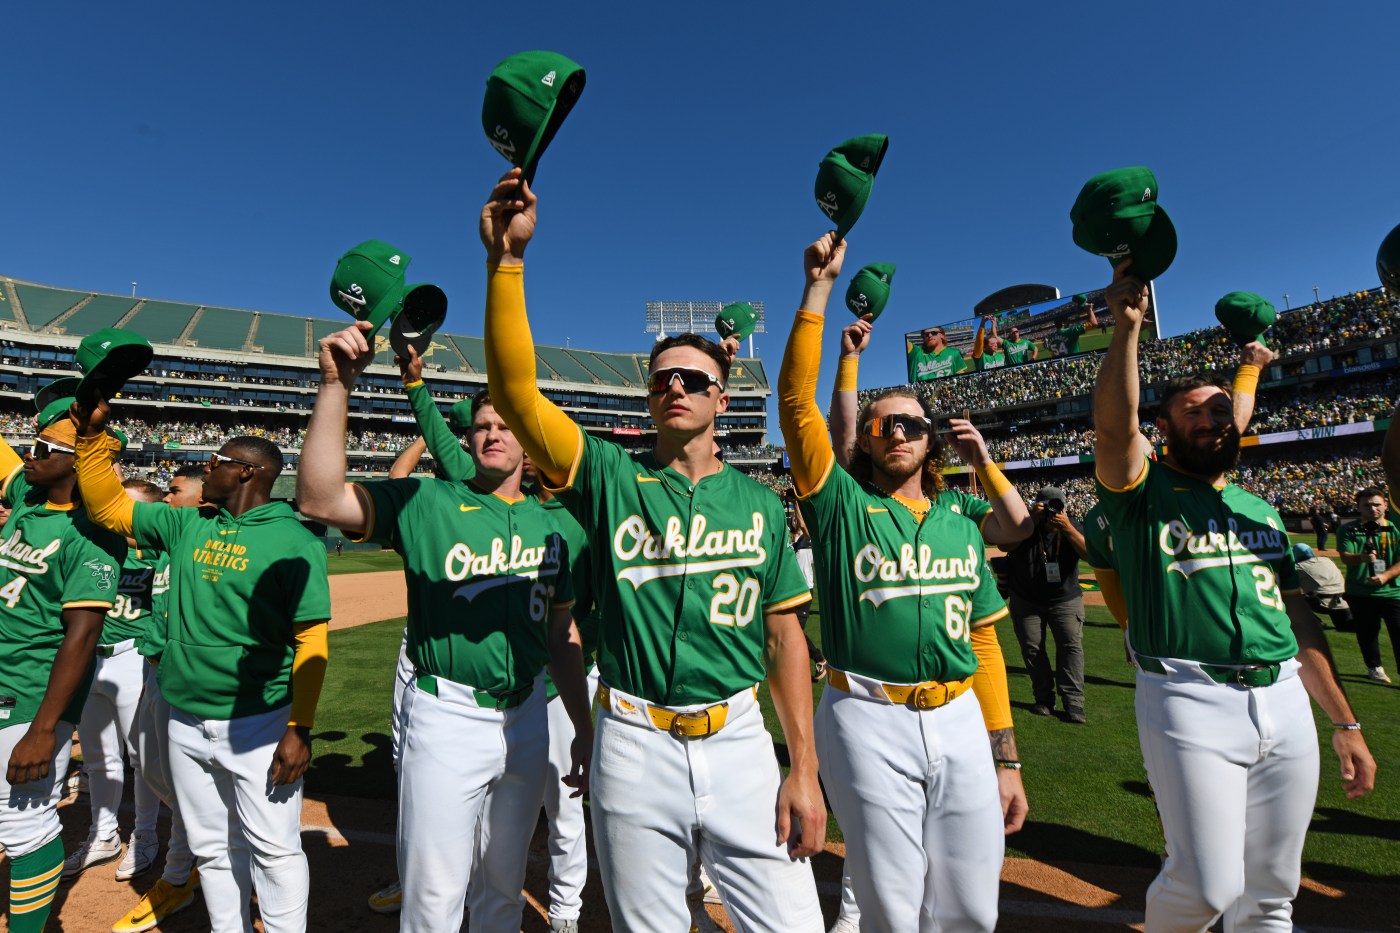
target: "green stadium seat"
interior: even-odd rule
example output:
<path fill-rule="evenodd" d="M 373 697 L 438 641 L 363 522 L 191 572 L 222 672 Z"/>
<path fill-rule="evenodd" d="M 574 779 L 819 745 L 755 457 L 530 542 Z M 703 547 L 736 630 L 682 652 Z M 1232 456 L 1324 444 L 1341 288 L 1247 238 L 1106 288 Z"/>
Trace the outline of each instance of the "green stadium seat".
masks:
<path fill-rule="evenodd" d="M 104 328 L 113 327 L 136 304 L 137 299 L 127 296 L 119 296 L 97 295 L 89 303 L 66 320 L 61 325 L 66 335 L 85 335 Z"/>
<path fill-rule="evenodd" d="M 127 325 L 127 329 L 137 332 L 153 343 L 173 343 L 188 324 L 197 309 L 197 305 L 159 301 L 147 301 Z"/>
<path fill-rule="evenodd" d="M 569 351 L 556 347 L 536 346 L 536 353 L 542 362 L 557 374 L 554 379 L 591 384 L 595 381 L 593 374 L 570 355 Z M 547 378 L 545 373 L 541 372 L 541 378 Z"/>
<path fill-rule="evenodd" d="M 31 327 L 37 329 L 46 326 L 62 314 L 87 297 L 90 293 L 51 288 L 43 286 L 16 283 L 15 287 Z"/>
<path fill-rule="evenodd" d="M 575 351 L 575 356 L 607 385 L 620 387 L 627 386 L 638 386 L 645 382 L 644 372 L 640 361 L 646 358 L 631 354 L 613 353 L 594 351 Z"/>
<path fill-rule="evenodd" d="M 484 349 L 484 339 L 480 337 L 468 337 L 457 335 L 449 335 L 449 340 L 467 361 L 476 372 L 484 374 L 487 370 Z"/>
<path fill-rule="evenodd" d="M 306 344 L 306 323 L 305 318 L 288 315 L 262 313 L 259 317 L 258 329 L 253 338 L 253 344 L 262 347 L 264 352 L 271 354 L 301 357 L 308 356 L 308 348 Z"/>
<path fill-rule="evenodd" d="M 252 312 L 232 309 L 206 307 L 189 337 L 198 347 L 216 349 L 240 350 L 244 347 L 253 321 Z"/>

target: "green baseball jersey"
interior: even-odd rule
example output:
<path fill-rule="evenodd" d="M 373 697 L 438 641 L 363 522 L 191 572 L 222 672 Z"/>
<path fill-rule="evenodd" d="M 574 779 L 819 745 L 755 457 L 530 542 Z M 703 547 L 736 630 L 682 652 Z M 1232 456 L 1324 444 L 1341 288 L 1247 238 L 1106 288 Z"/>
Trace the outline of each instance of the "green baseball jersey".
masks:
<path fill-rule="evenodd" d="M 424 384 L 420 382 L 406 389 L 406 394 L 412 408 L 416 422 L 426 442 L 427 449 L 438 466 L 442 477 L 449 480 L 464 481 L 473 478 L 476 473 L 475 462 L 462 447 L 460 440 L 450 427 Z"/>
<path fill-rule="evenodd" d="M 168 595 L 170 576 L 170 556 L 164 552 L 154 552 L 159 555 L 152 587 L 152 617 L 143 635 L 138 638 L 137 650 L 143 656 L 159 659 L 166 644 L 168 620 Z"/>
<path fill-rule="evenodd" d="M 1018 365 L 1026 362 L 1030 359 L 1034 344 L 1031 340 L 1024 338 L 1018 341 L 1008 339 L 1003 342 L 1003 349 L 1006 356 L 1008 365 Z"/>
<path fill-rule="evenodd" d="M 67 509 L 51 508 L 40 490 L 31 488 L 20 467 L 16 467 L 0 488 L 0 501 L 12 509 L 0 548 L 0 728 L 32 721 L 46 692 L 53 662 L 65 635 L 61 617 L 63 609 L 84 608 L 105 613 L 117 599 L 120 568 L 127 548 L 121 539 L 93 525 L 80 508 Z M 89 688 L 84 682 L 61 718 L 76 725 Z"/>
<path fill-rule="evenodd" d="M 568 550 L 570 576 L 572 580 L 574 600 L 572 614 L 581 637 L 584 668 L 588 670 L 593 664 L 597 649 L 598 629 L 601 616 L 596 610 L 592 596 L 594 584 L 587 532 L 559 498 L 552 498 L 542 503 L 562 535 Z M 546 678 L 547 697 L 552 698 L 557 695 L 557 687 L 547 673 Z"/>
<path fill-rule="evenodd" d="M 765 637 L 764 614 L 787 611 L 811 599 L 788 538 L 782 502 L 771 491 L 728 465 L 695 483 L 670 467 L 659 466 L 651 452 L 628 454 L 620 445 L 585 435 L 581 455 L 560 498 L 589 533 L 595 581 L 594 598 L 600 610 L 599 665 L 603 680 L 612 687 L 654 703 L 673 706 L 717 702 L 752 686 L 766 676 L 763 660 Z"/>
<path fill-rule="evenodd" d="M 1298 649 L 1280 591 L 1298 591 L 1299 581 L 1287 534 L 1278 512 L 1261 499 L 1230 483 L 1218 488 L 1162 463 L 1146 460 L 1143 475 L 1125 489 L 1113 490 L 1097 482 L 1099 498 L 1113 531 L 1113 551 L 1130 619 L 1129 636 L 1133 651 L 1149 656 L 1227 665 L 1278 662 L 1295 656 Z"/>
<path fill-rule="evenodd" d="M 915 345 L 909 351 L 910 368 L 914 375 L 915 381 L 922 381 L 945 377 L 962 371 L 966 365 L 963 355 L 956 347 L 946 346 L 936 353 L 930 353 L 921 346 Z"/>
<path fill-rule="evenodd" d="M 1007 359 L 1004 351 L 995 353 L 985 352 L 979 356 L 974 356 L 974 368 L 978 371 L 983 371 L 993 369 L 1004 368 L 1007 364 Z"/>
<path fill-rule="evenodd" d="M 1102 570 L 1116 570 L 1111 530 L 1103 502 L 1098 502 L 1086 513 L 1083 523 L 1083 535 L 1085 540 L 1086 560 L 1091 567 Z"/>
<path fill-rule="evenodd" d="M 110 645 L 131 639 L 143 639 L 151 621 L 154 608 L 154 596 L 155 578 L 163 557 L 161 552 L 129 549 L 121 566 L 119 592 L 112 608 L 108 611 L 99 640 L 99 644 Z"/>
<path fill-rule="evenodd" d="M 548 614 L 552 605 L 567 605 L 574 599 L 568 547 L 554 519 L 535 498 L 528 497 L 512 502 L 469 483 L 419 478 L 356 484 L 369 507 L 368 540 L 387 544 L 403 556 L 408 588 L 408 656 L 419 671 L 488 692 L 511 692 L 530 685 L 548 663 Z"/>
<path fill-rule="evenodd" d="M 980 529 L 986 517 L 992 510 L 991 506 L 986 500 L 963 491 L 949 488 L 945 488 L 938 495 L 935 501 L 936 505 L 972 520 Z"/>
<path fill-rule="evenodd" d="M 896 499 L 834 467 L 819 487 L 799 502 L 802 514 L 812 532 L 824 654 L 837 669 L 892 683 L 964 680 L 979 664 L 970 644 L 970 631 L 1008 614 L 985 559 L 984 546 L 977 526 L 948 507 L 931 507 L 921 522 Z"/>
<path fill-rule="evenodd" d="M 1388 568 L 1400 561 L 1400 518 L 1393 508 L 1387 508 L 1386 524 L 1380 525 L 1369 535 L 1363 522 L 1355 521 L 1344 524 L 1337 531 L 1338 550 L 1342 553 L 1361 554 L 1367 552 L 1372 541 L 1379 560 Z M 1369 563 L 1345 566 L 1345 591 L 1347 595 L 1364 596 L 1388 599 L 1400 599 L 1400 577 L 1378 587 L 1370 583 L 1370 577 L 1374 575 L 1374 570 Z"/>
<path fill-rule="evenodd" d="M 133 519 L 134 537 L 140 547 L 164 550 L 171 556 L 165 645 L 160 653 L 159 683 L 164 697 L 173 707 L 203 719 L 226 720 L 269 712 L 290 703 L 295 628 L 300 624 L 329 619 L 331 612 L 325 548 L 298 520 L 288 504 L 275 502 L 257 506 L 236 517 L 221 508 L 175 508 L 163 503 L 135 502 Z"/>
<path fill-rule="evenodd" d="M 1079 337 L 1086 332 L 1083 324 L 1073 324 L 1057 331 L 1048 337 L 1045 342 L 1047 346 L 1055 356 L 1066 356 L 1078 353 Z"/>

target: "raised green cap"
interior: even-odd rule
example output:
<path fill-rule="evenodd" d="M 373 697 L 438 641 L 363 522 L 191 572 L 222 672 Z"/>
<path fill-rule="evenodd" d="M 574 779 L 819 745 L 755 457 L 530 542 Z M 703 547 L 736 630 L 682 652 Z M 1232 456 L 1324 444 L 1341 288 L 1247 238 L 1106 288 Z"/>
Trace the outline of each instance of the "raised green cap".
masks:
<path fill-rule="evenodd" d="M 447 418 L 450 427 L 458 436 L 463 435 L 470 431 L 472 423 L 472 400 L 469 398 L 458 401 L 450 407 Z"/>
<path fill-rule="evenodd" d="M 859 218 L 867 203 L 874 180 L 888 147 L 888 137 L 881 134 L 872 134 L 848 139 L 830 151 L 820 162 L 814 188 L 817 205 L 831 222 L 835 224 L 838 237 L 843 239 Z"/>
<path fill-rule="evenodd" d="M 446 295 L 438 286 L 424 283 L 408 286 L 404 296 L 402 312 L 394 320 L 391 328 L 390 343 L 396 355 L 408 360 L 410 345 L 421 358 L 428 348 L 435 333 L 445 320 L 448 304 Z"/>
<path fill-rule="evenodd" d="M 75 352 L 75 366 L 83 375 L 74 395 L 95 395 L 108 400 L 119 391 L 126 382 L 143 371 L 149 365 L 154 353 L 152 346 L 144 337 L 134 332 L 117 328 L 105 328 L 83 338 Z"/>
<path fill-rule="evenodd" d="M 1106 257 L 1114 267 L 1128 257 L 1132 258 L 1131 273 L 1143 281 L 1155 279 L 1165 272 L 1175 258 L 1177 247 L 1176 231 L 1170 219 L 1158 203 L 1158 186 L 1154 174 L 1146 167 L 1140 166 L 1113 170 L 1094 176 L 1082 188 L 1070 212 L 1074 242 L 1086 251 Z"/>
<path fill-rule="evenodd" d="M 39 412 L 36 421 L 37 431 L 41 432 L 63 418 L 68 416 L 74 398 L 60 398 L 52 401 Z"/>
<path fill-rule="evenodd" d="M 1215 306 L 1215 316 L 1238 343 L 1245 344 L 1258 339 L 1277 320 L 1276 308 L 1266 299 L 1255 293 L 1236 291 L 1228 293 L 1218 300 Z"/>
<path fill-rule="evenodd" d="M 733 337 L 740 341 L 747 339 L 754 331 L 757 320 L 757 311 L 749 302 L 738 302 L 724 306 L 715 320 L 715 329 L 722 339 Z"/>
<path fill-rule="evenodd" d="M 846 303 L 849 310 L 858 317 L 870 315 L 872 320 L 877 319 L 888 303 L 893 275 L 896 267 L 891 263 L 873 263 L 864 267 L 852 278 L 846 293 Z"/>
<path fill-rule="evenodd" d="M 581 65 L 558 53 L 540 50 L 517 53 L 499 63 L 488 78 L 482 112 L 482 124 L 491 145 L 512 164 L 523 168 L 525 180 L 532 182 L 540 158 L 582 93 L 587 76 Z"/>
<path fill-rule="evenodd" d="M 1400 298 L 1400 226 L 1396 226 L 1384 239 L 1378 251 L 1376 262 L 1377 273 L 1383 286 L 1390 295 Z"/>
<path fill-rule="evenodd" d="M 357 320 L 369 321 L 372 325 L 371 337 L 386 320 L 392 320 L 402 308 L 405 271 L 412 257 L 380 240 L 370 240 L 360 244 L 343 255 L 338 261 L 330 284 L 329 293 L 334 304 Z"/>
<path fill-rule="evenodd" d="M 36 412 L 43 412 L 53 400 L 66 399 L 71 403 L 82 380 L 78 377 L 62 377 L 42 387 L 35 394 L 34 403 Z"/>

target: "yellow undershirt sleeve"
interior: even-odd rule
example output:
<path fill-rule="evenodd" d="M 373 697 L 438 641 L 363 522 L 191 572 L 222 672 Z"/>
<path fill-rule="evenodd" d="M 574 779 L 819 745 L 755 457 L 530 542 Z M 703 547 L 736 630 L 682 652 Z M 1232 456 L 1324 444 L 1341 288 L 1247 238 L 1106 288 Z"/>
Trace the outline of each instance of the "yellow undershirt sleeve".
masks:
<path fill-rule="evenodd" d="M 1095 578 L 1104 598 L 1106 605 L 1122 630 L 1126 631 L 1129 622 L 1126 603 L 1122 590 L 1120 576 L 1116 570 L 1103 568 L 1094 568 Z"/>
<path fill-rule="evenodd" d="M 978 659 L 978 668 L 973 677 L 973 691 L 981 708 L 987 730 L 991 732 L 1013 727 L 1004 657 L 993 624 L 987 624 L 972 629 L 970 633 L 971 646 Z"/>
<path fill-rule="evenodd" d="M 323 620 L 315 622 L 298 624 L 294 634 L 294 654 L 292 670 L 292 698 L 289 725 L 308 727 L 313 725 L 317 706 L 322 687 L 328 661 L 328 623 Z"/>
<path fill-rule="evenodd" d="M 133 520 L 135 503 L 126 495 L 121 482 L 112 468 L 112 451 L 107 434 L 78 437 L 76 444 L 76 473 L 84 507 L 90 518 L 98 524 L 123 536 L 134 537 Z"/>
<path fill-rule="evenodd" d="M 526 452 L 551 486 L 561 488 L 570 484 L 583 447 L 582 432 L 562 410 L 539 391 L 534 346 L 526 312 L 523 281 L 523 265 L 497 266 L 489 264 L 485 322 L 485 350 L 488 374 L 488 386 L 494 406 L 516 434 Z"/>
<path fill-rule="evenodd" d="M 858 381 L 858 375 L 859 357 L 839 357 L 835 382 L 835 392 L 852 392 L 857 391 Z"/>
<path fill-rule="evenodd" d="M 994 463 L 990 463 L 985 466 L 974 468 L 979 481 L 987 492 L 988 500 L 995 500 L 1015 491 L 1014 487 Z"/>
<path fill-rule="evenodd" d="M 1254 365 L 1242 364 L 1238 368 L 1233 381 L 1232 390 L 1233 394 L 1243 394 L 1252 395 L 1256 394 L 1257 387 L 1261 374 L 1260 367 Z"/>
<path fill-rule="evenodd" d="M 816 402 L 816 387 L 820 364 L 823 316 L 798 310 L 785 352 L 778 381 L 780 427 L 788 447 L 793 483 L 799 496 L 808 495 L 818 489 L 834 464 L 834 456 L 825 421 Z"/>

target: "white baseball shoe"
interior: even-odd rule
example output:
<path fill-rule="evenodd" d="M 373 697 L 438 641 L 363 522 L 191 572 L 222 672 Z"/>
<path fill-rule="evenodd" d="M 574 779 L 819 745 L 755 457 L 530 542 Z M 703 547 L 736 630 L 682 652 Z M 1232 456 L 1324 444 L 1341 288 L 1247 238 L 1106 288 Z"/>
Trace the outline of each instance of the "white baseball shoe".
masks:
<path fill-rule="evenodd" d="M 117 866 L 115 877 L 118 881 L 128 880 L 149 870 L 154 864 L 159 853 L 159 842 L 155 835 L 134 831 L 128 842 L 125 855 Z"/>
<path fill-rule="evenodd" d="M 1391 680 L 1386 673 L 1383 666 L 1369 667 L 1367 673 L 1369 679 L 1376 682 L 1390 684 Z"/>
<path fill-rule="evenodd" d="M 89 868 L 119 859 L 123 854 L 123 845 L 119 835 L 114 835 L 109 839 L 101 840 L 90 837 L 65 859 L 60 878 L 67 879 L 72 878 Z"/>

